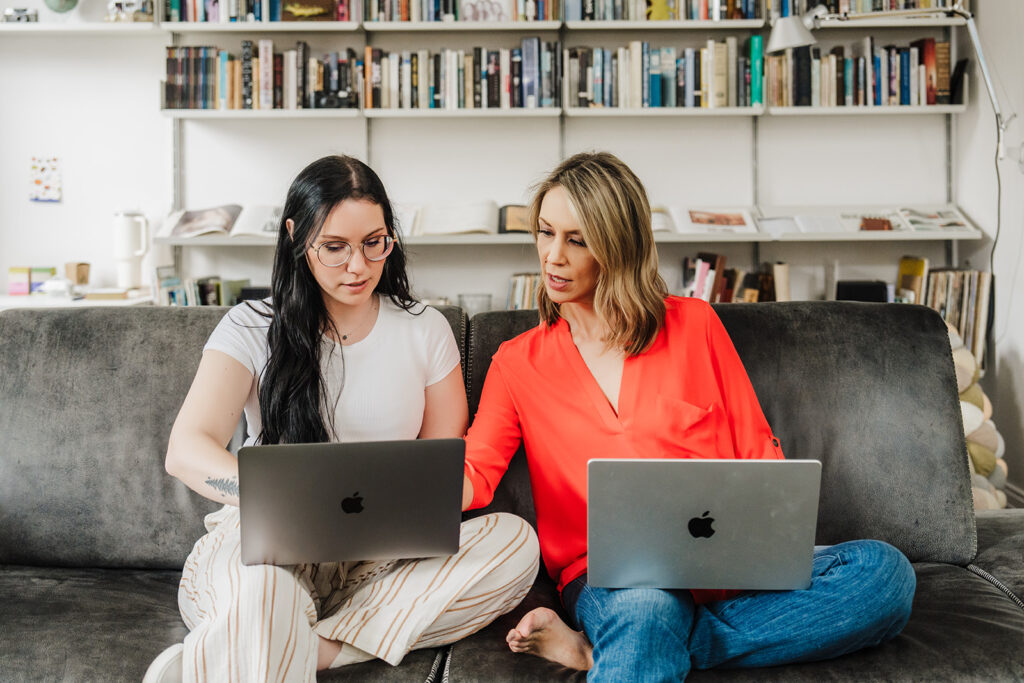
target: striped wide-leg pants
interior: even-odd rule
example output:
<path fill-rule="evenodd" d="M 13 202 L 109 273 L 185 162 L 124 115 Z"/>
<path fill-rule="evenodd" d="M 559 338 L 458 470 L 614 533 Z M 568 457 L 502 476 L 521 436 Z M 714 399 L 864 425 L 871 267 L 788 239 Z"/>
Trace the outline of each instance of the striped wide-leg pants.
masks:
<path fill-rule="evenodd" d="M 227 506 L 205 518 L 209 532 L 196 543 L 184 566 L 179 592 L 179 609 L 190 632 L 184 641 L 183 662 L 184 681 L 315 681 L 319 636 L 344 643 L 334 667 L 378 657 L 396 666 L 409 650 L 449 644 L 478 630 L 519 604 L 532 585 L 540 563 L 537 538 L 529 524 L 514 515 L 498 512 L 462 523 L 459 552 L 448 557 L 376 562 L 282 566 L 264 565 L 246 566 L 241 563 L 238 508 Z"/>

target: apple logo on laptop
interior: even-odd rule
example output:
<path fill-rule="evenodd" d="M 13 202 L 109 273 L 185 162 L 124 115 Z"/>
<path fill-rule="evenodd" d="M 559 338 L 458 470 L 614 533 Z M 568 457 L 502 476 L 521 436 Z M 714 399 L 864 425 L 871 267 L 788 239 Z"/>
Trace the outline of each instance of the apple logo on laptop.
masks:
<path fill-rule="evenodd" d="M 712 517 L 708 517 L 710 511 L 705 511 L 701 517 L 695 517 L 690 519 L 688 525 L 689 531 L 694 538 L 710 538 L 715 532 L 711 524 L 716 520 Z"/>
<path fill-rule="evenodd" d="M 341 503 L 342 510 L 346 513 L 352 514 L 353 513 L 359 513 L 363 511 L 363 507 L 362 498 L 357 491 L 352 496 L 344 498 Z"/>

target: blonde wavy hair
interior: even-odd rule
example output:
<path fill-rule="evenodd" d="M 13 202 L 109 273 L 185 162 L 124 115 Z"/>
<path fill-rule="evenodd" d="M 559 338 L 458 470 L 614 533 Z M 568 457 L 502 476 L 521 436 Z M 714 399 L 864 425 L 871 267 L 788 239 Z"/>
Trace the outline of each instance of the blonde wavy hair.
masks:
<path fill-rule="evenodd" d="M 651 224 L 651 211 L 644 186 L 628 166 L 615 156 L 606 152 L 576 154 L 562 162 L 537 186 L 530 208 L 530 228 L 536 240 L 541 204 L 546 193 L 555 187 L 560 187 L 565 191 L 585 242 L 600 268 L 594 298 L 594 309 L 611 330 L 605 341 L 609 348 L 620 348 L 629 356 L 638 355 L 650 347 L 664 323 L 667 286 L 658 271 L 658 257 Z M 551 301 L 545 289 L 541 287 L 538 297 L 539 317 L 549 325 L 555 324 L 560 317 L 559 305 Z"/>

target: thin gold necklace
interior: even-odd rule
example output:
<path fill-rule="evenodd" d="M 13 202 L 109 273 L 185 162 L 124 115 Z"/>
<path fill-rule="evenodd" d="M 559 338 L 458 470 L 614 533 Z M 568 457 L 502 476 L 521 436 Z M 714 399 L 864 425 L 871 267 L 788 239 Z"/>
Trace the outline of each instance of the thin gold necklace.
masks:
<path fill-rule="evenodd" d="M 366 321 L 374 317 L 378 306 L 379 306 L 379 298 L 375 295 L 371 303 L 370 310 L 370 314 L 361 322 L 359 326 L 352 329 L 349 333 L 341 335 L 341 340 L 346 341 L 350 335 L 353 335 L 362 328 Z"/>

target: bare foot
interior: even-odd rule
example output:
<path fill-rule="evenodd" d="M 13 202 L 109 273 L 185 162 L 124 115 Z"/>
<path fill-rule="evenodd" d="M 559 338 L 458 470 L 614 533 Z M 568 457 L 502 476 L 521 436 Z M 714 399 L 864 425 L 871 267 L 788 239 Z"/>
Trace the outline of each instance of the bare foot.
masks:
<path fill-rule="evenodd" d="M 588 670 L 593 667 L 592 646 L 582 632 L 572 630 L 553 610 L 541 607 L 531 611 L 523 617 L 516 627 L 507 634 L 506 641 L 513 652 L 532 654 L 573 669 Z"/>

